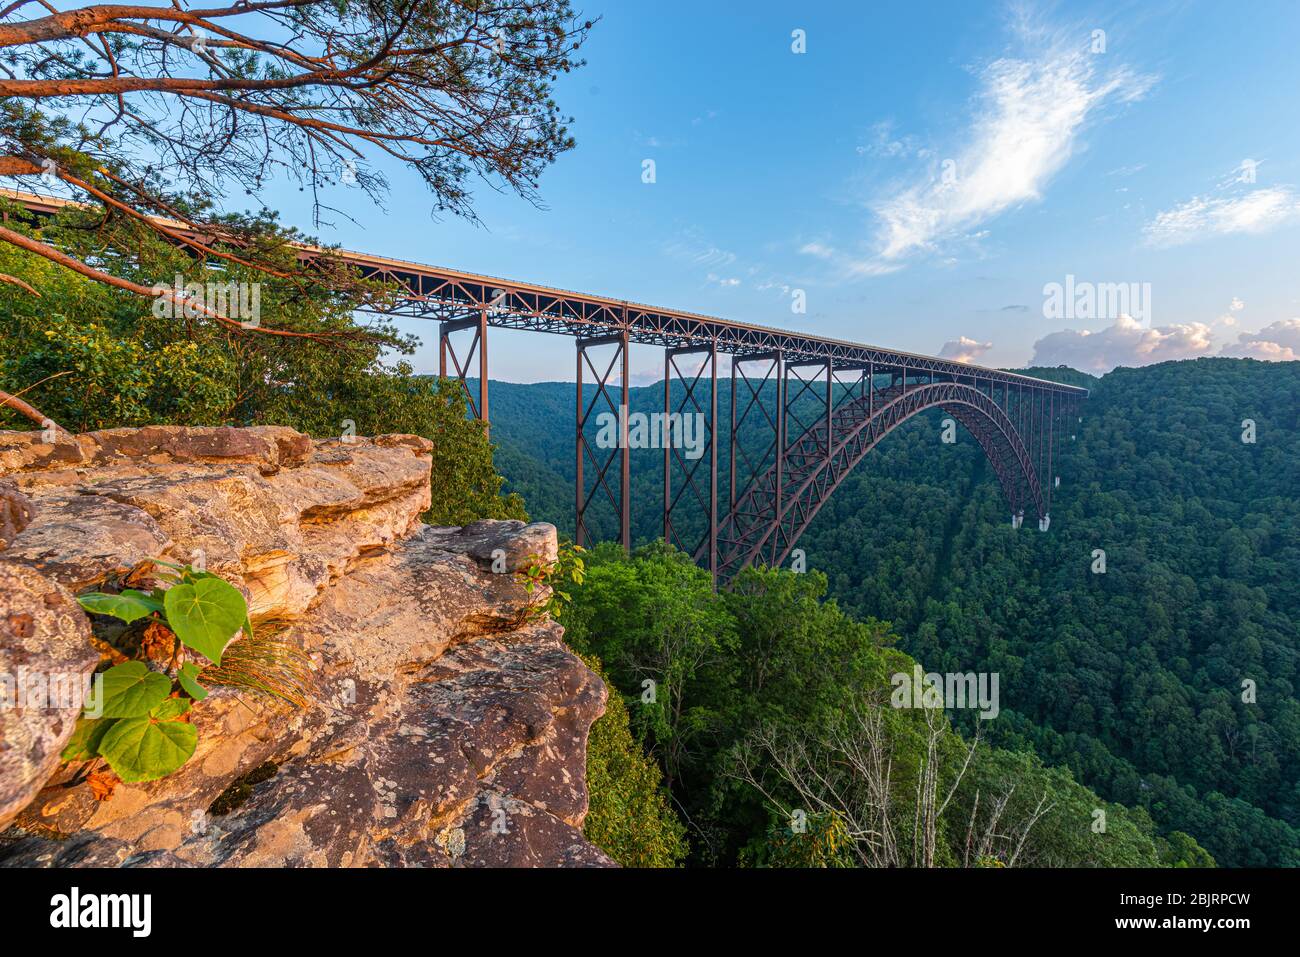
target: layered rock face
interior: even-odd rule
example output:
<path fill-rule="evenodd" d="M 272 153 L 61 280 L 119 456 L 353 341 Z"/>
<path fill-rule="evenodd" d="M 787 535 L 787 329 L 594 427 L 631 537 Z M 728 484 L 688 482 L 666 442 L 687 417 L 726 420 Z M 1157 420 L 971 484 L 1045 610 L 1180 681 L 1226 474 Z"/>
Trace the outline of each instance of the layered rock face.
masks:
<path fill-rule="evenodd" d="M 320 442 L 284 428 L 218 429 L 155 427 L 44 440 L 41 433 L 0 432 L 0 675 L 55 674 L 84 680 L 113 649 L 94 639 L 74 594 L 139 576 L 154 558 L 203 566 L 244 591 L 256 630 L 299 652 L 310 667 L 306 705 L 297 708 L 276 697 L 219 685 L 190 713 L 199 733 L 199 748 L 180 771 L 155 782 L 116 785 L 106 801 L 78 765 L 62 765 L 59 756 L 80 711 L 80 697 L 50 696 L 44 707 L 0 707 L 0 829 L 0 863 L 21 865 L 360 866 L 609 865 L 609 859 L 580 835 L 586 810 L 585 757 L 588 728 L 604 711 L 605 687 L 562 643 L 560 627 L 535 612 L 541 592 L 529 596 L 516 570 L 556 554 L 554 527 L 485 521 L 461 529 L 424 526 L 418 517 L 429 506 L 429 442 L 409 435 Z M 212 813 L 217 796 L 264 767 L 229 813 Z"/>

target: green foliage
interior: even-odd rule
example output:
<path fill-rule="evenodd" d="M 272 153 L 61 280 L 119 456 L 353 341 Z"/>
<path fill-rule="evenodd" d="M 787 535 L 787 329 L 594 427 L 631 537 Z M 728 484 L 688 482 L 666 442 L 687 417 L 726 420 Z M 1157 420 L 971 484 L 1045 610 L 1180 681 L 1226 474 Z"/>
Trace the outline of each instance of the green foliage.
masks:
<path fill-rule="evenodd" d="M 1190 836 L 1180 831 L 1174 831 L 1162 839 L 1157 837 L 1156 841 L 1162 866 L 1180 868 L 1213 868 L 1217 866 L 1213 857 Z"/>
<path fill-rule="evenodd" d="M 185 662 L 178 671 L 177 679 L 184 691 L 196 702 L 204 700 L 210 692 L 199 683 L 200 670 L 193 662 Z"/>
<path fill-rule="evenodd" d="M 102 691 L 87 702 L 62 758 L 81 761 L 102 757 L 124 782 L 143 782 L 167 776 L 184 765 L 197 747 L 197 730 L 186 718 L 193 702 L 205 699 L 209 691 L 199 682 L 200 672 L 193 662 L 185 662 L 172 677 L 150 669 L 145 662 L 132 660 L 117 664 L 102 674 Z M 185 566 L 156 562 L 175 573 L 159 572 L 157 576 L 171 583 L 170 589 L 157 588 L 148 593 L 128 589 L 118 596 L 92 592 L 78 597 L 79 604 L 89 612 L 116 617 L 130 624 L 145 617 L 168 628 L 180 643 L 220 665 L 225 647 L 241 629 L 251 634 L 245 598 L 234 586 L 213 574 Z"/>
<path fill-rule="evenodd" d="M 846 868 L 855 866 L 851 851 L 852 839 L 842 816 L 833 811 L 808 816 L 801 830 L 796 830 L 791 821 L 775 821 L 761 840 L 756 840 L 741 851 L 740 860 L 741 866 L 785 868 Z"/>
<path fill-rule="evenodd" d="M 79 597 L 79 602 L 84 609 L 93 613 L 106 615 L 117 618 L 129 624 L 137 620 L 163 610 L 162 604 L 153 596 L 131 589 L 125 589 L 119 594 L 88 593 Z"/>
<path fill-rule="evenodd" d="M 94 759 L 99 753 L 103 736 L 112 726 L 114 722 L 109 719 L 102 719 L 79 717 L 73 733 L 61 754 L 62 759 L 66 761 L 84 761 Z"/>
<path fill-rule="evenodd" d="M 246 603 L 241 593 L 227 582 L 215 577 L 206 577 L 195 581 L 176 584 L 163 593 L 167 624 L 183 644 L 199 652 L 215 664 L 220 665 L 223 650 L 235 632 L 242 628 L 248 616 Z"/>
<path fill-rule="evenodd" d="M 687 854 L 685 829 L 670 805 L 658 766 L 644 755 L 630 731 L 627 707 L 617 689 L 610 687 L 605 714 L 591 726 L 588 742 L 586 772 L 589 808 L 583 827 L 584 835 L 624 867 L 644 867 L 665 868 L 678 866 Z M 588 656 L 583 659 L 607 683 L 599 659 Z"/>
<path fill-rule="evenodd" d="M 160 619 L 175 634 L 182 644 L 198 652 L 215 664 L 220 664 L 223 650 L 237 631 L 242 629 L 251 635 L 247 606 L 242 593 L 218 576 L 186 566 L 176 566 L 159 560 L 156 565 L 176 570 L 176 574 L 159 572 L 157 577 L 172 583 L 169 589 L 157 588 L 148 594 L 128 589 L 121 594 L 87 593 L 78 597 L 78 602 L 86 611 L 118 618 L 129 624 L 145 616 L 160 613 Z"/>
<path fill-rule="evenodd" d="M 197 746 L 197 730 L 194 725 L 182 719 L 191 706 L 187 700 L 169 698 L 145 716 L 116 720 L 99 741 L 99 753 L 122 780 L 129 783 L 154 780 L 169 775 L 185 764 Z"/>
<path fill-rule="evenodd" d="M 102 756 L 122 781 L 139 782 L 161 778 L 179 769 L 194 752 L 197 742 L 197 729 L 183 719 L 190 709 L 190 700 L 172 696 L 172 682 L 164 675 L 149 671 L 143 662 L 129 661 L 110 668 L 103 676 L 102 708 L 89 703 L 62 755 L 64 760 L 89 760 Z"/>
<path fill-rule="evenodd" d="M 106 718 L 132 718 L 147 715 L 171 694 L 171 683 L 165 675 L 150 671 L 144 663 L 139 661 L 128 661 L 110 668 L 103 676 L 102 702 L 97 710 Z"/>
<path fill-rule="evenodd" d="M 580 652 L 606 661 L 611 686 L 627 695 L 631 730 L 663 769 L 670 793 L 689 825 L 692 863 L 836 867 L 863 862 L 844 816 L 834 811 L 807 813 L 803 831 L 792 830 L 788 812 L 801 801 L 770 762 L 771 751 L 795 744 L 809 758 L 819 780 L 854 804 L 869 797 L 862 780 L 833 743 L 848 741 L 866 718 L 876 721 L 890 775 L 891 820 L 900 846 L 911 846 L 918 785 L 927 760 L 936 762 L 938 791 L 945 794 L 957 784 L 967 747 L 939 714 L 934 752 L 927 745 L 933 732 L 923 711 L 887 707 L 891 675 L 912 670 L 915 661 L 892 646 L 896 638 L 881 621 L 856 621 L 824 598 L 825 576 L 755 569 L 745 572 L 730 592 L 714 593 L 708 574 L 676 551 L 657 543 L 625 555 L 619 546 L 599 545 L 589 553 L 586 579 L 574 588 L 565 637 Z M 979 793 L 984 823 L 994 802 L 1003 801 L 1002 816 L 992 833 L 1027 834 L 1017 860 L 1072 866 L 1158 866 L 1161 861 L 1147 815 L 1107 804 L 1061 769 L 1047 769 L 1031 755 L 983 749 L 937 829 L 936 864 L 997 866 L 1009 862 L 1015 849 L 993 839 L 984 854 L 967 855 L 965 834 Z M 1089 842 L 1092 810 L 1104 806 L 1112 818 L 1106 839 Z M 589 759 L 597 777 L 601 781 L 602 759 Z M 1050 810 L 1036 817 L 1040 799 Z"/>
<path fill-rule="evenodd" d="M 1174 866 L 1146 811 L 1100 800 L 1096 794 L 1076 782 L 1068 768 L 1047 768 L 1036 755 L 993 748 L 981 750 L 963 780 L 955 799 L 955 818 L 964 820 L 974 815 L 981 825 L 990 821 L 994 802 L 1008 793 L 1008 781 L 1016 784 L 999 813 L 994 841 L 983 859 L 1006 865 L 1017 851 L 1016 841 L 1008 836 L 1018 834 L 1037 812 L 1042 811 L 1016 861 L 1017 866 L 1063 867 L 1149 867 Z M 1214 861 L 1187 835 L 1178 849 L 1189 857 Z"/>
<path fill-rule="evenodd" d="M 547 601 L 533 607 L 533 614 L 538 617 L 549 616 L 555 619 L 561 618 L 564 610 L 572 601 L 571 593 L 565 590 L 569 583 L 581 585 L 585 576 L 585 562 L 582 556 L 586 549 L 566 541 L 559 544 L 556 558 L 549 561 L 538 555 L 529 556 L 526 565 L 516 572 L 523 579 L 526 592 L 531 596 L 540 587 L 550 588 Z"/>
<path fill-rule="evenodd" d="M 1117 370 L 1092 384 L 1093 394 L 1062 448 L 1050 534 L 1016 534 L 1007 525 L 996 485 L 971 442 L 941 448 L 927 441 L 882 445 L 871 471 L 845 483 L 801 542 L 814 566 L 833 561 L 841 600 L 862 612 L 887 603 L 902 625 L 904 647 L 938 670 L 989 670 L 1001 673 L 1005 715 L 990 728 L 993 741 L 1063 766 L 1109 800 L 1146 809 L 1162 835 L 1177 830 L 1193 835 L 1221 865 L 1292 866 L 1300 862 L 1300 667 L 1294 641 L 1300 610 L 1300 486 L 1294 464 L 1300 453 L 1300 438 L 1292 427 L 1300 364 L 1214 359 Z M 1259 442 L 1240 442 L 1245 417 L 1257 421 Z M 1093 549 L 1106 550 L 1106 574 L 1092 573 Z M 1242 700 L 1244 678 L 1258 682 L 1257 702 Z"/>
<path fill-rule="evenodd" d="M 464 396 L 457 383 L 415 375 L 406 359 L 418 342 L 383 321 L 362 327 L 353 315 L 358 294 L 381 298 L 388 293 L 380 285 L 356 281 L 356 294 L 345 295 L 309 274 L 283 279 L 230 262 L 209 267 L 128 222 L 119 225 L 110 246 L 97 245 L 88 213 L 68 210 L 43 225 L 39 235 L 115 275 L 149 287 L 182 283 L 258 283 L 262 325 L 288 331 L 345 335 L 345 341 L 319 341 L 232 330 L 212 322 L 156 314 L 148 300 L 88 279 L 8 244 L 0 244 L 0 271 L 30 284 L 40 297 L 9 283 L 0 284 L 0 388 L 18 393 L 49 417 L 73 432 L 153 424 L 200 425 L 285 425 L 318 437 L 338 437 L 350 426 L 356 434 L 409 433 L 433 440 L 432 501 L 426 522 L 458 526 L 479 518 L 527 518 L 519 496 L 503 494 L 483 425 L 466 418 Z M 279 227 L 271 216 L 233 218 L 251 231 L 263 260 L 292 272 L 296 257 L 287 243 L 310 238 Z M 0 428 L 31 428 L 31 422 L 0 408 Z M 0 198 L 0 209 L 18 209 Z M 32 231 L 14 220 L 12 228 Z"/>
<path fill-rule="evenodd" d="M 574 601 L 566 631 L 570 643 L 582 653 L 598 655 L 619 688 L 640 696 L 630 724 L 660 762 L 670 786 L 689 768 L 704 742 L 717 733 L 724 720 L 725 692 L 734 679 L 736 637 L 734 627 L 708 576 L 684 555 L 657 543 L 637 551 L 629 560 L 617 546 L 604 545 L 591 553 L 584 582 L 573 589 Z"/>

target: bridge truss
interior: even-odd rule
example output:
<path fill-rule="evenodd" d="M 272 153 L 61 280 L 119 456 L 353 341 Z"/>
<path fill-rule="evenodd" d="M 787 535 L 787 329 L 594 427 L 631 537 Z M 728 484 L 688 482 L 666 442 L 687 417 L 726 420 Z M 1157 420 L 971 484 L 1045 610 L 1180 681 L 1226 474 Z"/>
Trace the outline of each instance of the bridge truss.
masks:
<path fill-rule="evenodd" d="M 1014 528 L 1029 509 L 1044 532 L 1049 526 L 1057 449 L 1089 391 L 1078 387 L 943 359 L 359 253 L 331 250 L 327 254 L 353 264 L 364 277 L 393 283 L 401 292 L 385 314 L 439 321 L 440 374 L 462 383 L 471 415 L 489 424 L 488 329 L 493 327 L 570 336 L 576 342 L 575 499 L 577 543 L 589 544 L 593 536 L 588 514 L 597 503 L 612 506 L 621 544 L 631 547 L 631 451 L 628 440 L 629 352 L 632 343 L 662 347 L 665 356 L 664 415 L 697 414 L 706 423 L 707 453 L 693 460 L 670 442 L 663 449 L 663 535 L 725 581 L 749 564 L 779 565 L 787 560 L 804 530 L 853 468 L 884 437 L 916 414 L 938 407 L 968 430 L 989 460 L 1010 507 Z M 719 355 L 729 356 L 730 422 L 718 423 Z M 64 200 L 5 191 L 40 216 L 70 203 Z M 617 443 L 592 440 L 592 425 L 607 411 L 620 423 Z M 719 470 L 725 460 L 728 493 L 725 505 L 719 502 Z M 307 261 L 327 253 L 300 245 L 299 256 Z M 757 444 L 739 441 L 746 430 L 761 437 Z M 697 539 L 688 532 L 701 524 L 705 531 Z M 681 521 L 688 510 L 703 522 Z"/>
<path fill-rule="evenodd" d="M 620 542 L 631 547 L 631 461 L 627 423 L 630 344 L 647 344 L 664 349 L 664 423 L 683 413 L 702 417 L 707 445 L 706 454 L 691 460 L 676 443 L 664 442 L 662 519 L 664 540 L 689 552 L 718 579 L 728 580 L 749 564 L 781 565 L 824 503 L 869 450 L 903 422 L 928 409 L 941 408 L 972 435 L 988 459 L 1010 506 L 1013 526 L 1020 527 L 1027 509 L 1047 531 L 1060 442 L 1088 393 L 1086 389 L 949 360 L 473 274 L 348 253 L 365 276 L 398 284 L 405 292 L 389 313 L 440 321 L 440 373 L 462 382 L 472 414 L 488 419 L 487 329 L 494 327 L 566 335 L 576 339 L 575 526 L 579 545 L 591 542 L 588 512 L 595 502 L 608 503 L 616 516 Z M 602 411 L 621 418 L 619 442 L 602 447 L 591 439 L 591 424 Z M 718 422 L 719 378 L 729 378 L 730 421 Z M 693 539 L 678 518 L 687 510 L 703 515 L 703 535 Z M 766 436 L 758 449 L 739 440 L 746 429 Z M 727 469 L 727 502 L 719 502 L 719 469 Z M 472 388 L 467 373 L 477 358 L 478 374 Z M 728 371 L 720 372 L 719 355 L 731 356 Z M 458 351 L 451 338 L 465 332 Z"/>

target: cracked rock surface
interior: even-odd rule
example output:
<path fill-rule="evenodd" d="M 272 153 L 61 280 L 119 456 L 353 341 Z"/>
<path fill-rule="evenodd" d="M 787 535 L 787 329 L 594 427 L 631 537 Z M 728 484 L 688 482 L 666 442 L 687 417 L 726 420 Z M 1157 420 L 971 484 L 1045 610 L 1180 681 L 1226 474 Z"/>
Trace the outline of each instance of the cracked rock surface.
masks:
<path fill-rule="evenodd" d="M 0 480 L 9 511 L 8 544 L 0 547 L 0 668 L 14 668 L 20 657 L 87 677 L 101 661 L 72 594 L 126 577 L 153 558 L 202 564 L 242 588 L 255 622 L 311 658 L 311 699 L 303 709 L 241 689 L 218 687 L 191 712 L 199 733 L 199 748 L 181 771 L 159 781 L 116 785 L 110 800 L 96 800 L 76 765 L 61 765 L 58 758 L 78 709 L 0 710 L 0 829 L 0 865 L 29 866 L 609 866 L 610 860 L 581 836 L 587 805 L 585 758 L 588 729 L 604 711 L 605 685 L 563 646 L 560 627 L 539 614 L 515 572 L 537 557 L 554 558 L 557 539 L 552 525 L 481 521 L 461 529 L 425 526 L 419 516 L 429 506 L 429 442 L 413 435 L 317 442 L 291 430 L 155 428 L 60 436 L 57 445 L 42 445 L 39 433 L 0 432 Z M 215 798 L 269 761 L 279 768 L 243 789 L 242 802 L 223 815 L 209 812 Z"/>

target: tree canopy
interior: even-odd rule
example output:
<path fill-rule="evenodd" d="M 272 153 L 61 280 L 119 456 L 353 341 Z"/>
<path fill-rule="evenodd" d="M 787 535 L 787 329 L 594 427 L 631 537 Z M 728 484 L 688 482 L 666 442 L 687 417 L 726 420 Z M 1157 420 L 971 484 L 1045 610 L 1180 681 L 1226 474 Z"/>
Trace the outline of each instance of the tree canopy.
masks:
<path fill-rule="evenodd" d="M 223 216 L 216 201 L 233 192 L 257 200 L 288 182 L 310 192 L 317 221 L 341 211 L 334 187 L 356 187 L 368 201 L 381 202 L 388 185 L 378 158 L 415 170 L 427 187 L 434 211 L 473 217 L 471 182 L 479 176 L 534 201 L 541 171 L 574 143 L 552 94 L 554 80 L 581 63 L 575 56 L 590 27 L 562 0 L 274 0 L 210 7 L 89 4 L 58 11 L 39 0 L 15 0 L 0 11 L 0 176 L 60 190 L 97 212 L 85 225 L 109 245 L 121 236 L 120 221 L 129 220 L 205 257 L 282 278 L 306 267 L 266 253 L 247 218 Z M 92 260 L 5 224 L 0 239 L 87 276 L 143 296 L 171 295 L 115 273 Z M 327 268 L 322 278 L 348 285 L 347 275 Z M 221 322 L 231 318 L 208 308 L 203 313 Z M 270 323 L 255 332 L 275 333 Z"/>

